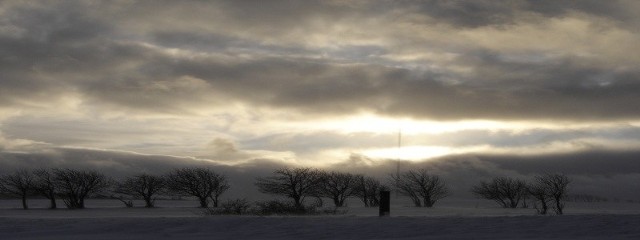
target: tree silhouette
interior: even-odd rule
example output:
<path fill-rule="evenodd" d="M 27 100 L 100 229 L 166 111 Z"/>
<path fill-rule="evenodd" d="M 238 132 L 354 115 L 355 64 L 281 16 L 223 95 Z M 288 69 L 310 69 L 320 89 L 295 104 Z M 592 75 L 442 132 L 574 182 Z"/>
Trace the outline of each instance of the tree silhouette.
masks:
<path fill-rule="evenodd" d="M 132 196 L 136 198 L 142 198 L 145 202 L 145 207 L 150 208 L 154 207 L 155 197 L 156 195 L 164 190 L 167 182 L 165 177 L 146 174 L 139 174 L 125 179 L 117 183 L 115 187 L 114 192 Z"/>
<path fill-rule="evenodd" d="M 449 193 L 445 183 L 439 176 L 428 174 L 424 168 L 416 171 L 411 170 L 398 175 L 391 175 L 392 183 L 399 193 L 410 197 L 416 207 L 432 207 L 439 200 L 448 196 Z"/>
<path fill-rule="evenodd" d="M 347 173 L 342 173 L 333 171 L 328 173 L 323 173 L 323 177 L 322 182 L 319 187 L 322 195 L 328 197 L 332 199 L 336 207 L 343 207 L 346 199 L 354 195 L 356 191 L 356 178 L 353 174 Z"/>
<path fill-rule="evenodd" d="M 471 190 L 474 195 L 487 199 L 495 201 L 505 208 L 516 208 L 521 200 L 526 196 L 526 182 L 522 180 L 506 177 L 495 177 L 489 182 L 481 181 L 479 185 L 473 186 Z"/>
<path fill-rule="evenodd" d="M 362 175 L 356 175 L 356 183 L 355 190 L 356 190 L 354 194 L 364 203 L 365 207 L 375 207 L 379 206 L 380 201 L 379 196 L 379 192 L 382 190 L 387 190 L 387 187 L 381 184 L 379 180 L 375 179 L 375 178 Z"/>
<path fill-rule="evenodd" d="M 56 196 L 57 195 L 54 174 L 50 171 L 46 169 L 38 169 L 33 171 L 35 180 L 34 188 L 39 194 L 49 199 L 50 203 L 49 209 L 57 209 Z"/>
<path fill-rule="evenodd" d="M 255 184 L 258 188 L 260 192 L 270 194 L 283 195 L 292 199 L 296 208 L 303 208 L 303 204 L 306 197 L 313 195 L 321 185 L 323 177 L 319 170 L 311 168 L 290 168 L 286 167 L 274 171 L 274 176 L 262 178 L 257 178 Z"/>
<path fill-rule="evenodd" d="M 548 208 L 548 203 L 550 199 L 550 196 L 548 188 L 542 183 L 538 181 L 533 181 L 535 182 L 531 183 L 527 186 L 527 190 L 532 197 L 534 198 L 535 202 L 534 201 L 534 206 L 538 213 L 539 214 L 543 215 L 547 214 Z"/>
<path fill-rule="evenodd" d="M 70 209 L 81 209 L 85 208 L 85 198 L 91 194 L 99 192 L 109 187 L 110 181 L 106 176 L 94 170 L 85 170 L 63 169 L 53 169 L 54 183 L 58 188 L 65 204 Z"/>
<path fill-rule="evenodd" d="M 28 209 L 27 198 L 30 193 L 34 190 L 34 185 L 33 174 L 27 170 L 21 169 L 23 170 L 18 170 L 11 174 L 0 177 L 0 189 L 3 193 L 21 198 L 23 209 Z"/>
<path fill-rule="evenodd" d="M 565 204 L 565 200 L 567 196 L 567 189 L 568 185 L 571 181 L 566 175 L 557 173 L 553 174 L 548 173 L 536 177 L 536 182 L 547 189 L 547 193 L 553 202 L 555 206 L 554 210 L 558 215 L 562 215 Z"/>
<path fill-rule="evenodd" d="M 167 185 L 170 191 L 180 194 L 196 197 L 199 201 L 200 207 L 205 208 L 209 206 L 208 200 L 210 199 L 213 203 L 213 207 L 218 207 L 219 197 L 230 188 L 225 176 L 217 173 L 210 169 L 197 167 L 195 168 L 188 168 L 176 169 L 167 176 Z"/>

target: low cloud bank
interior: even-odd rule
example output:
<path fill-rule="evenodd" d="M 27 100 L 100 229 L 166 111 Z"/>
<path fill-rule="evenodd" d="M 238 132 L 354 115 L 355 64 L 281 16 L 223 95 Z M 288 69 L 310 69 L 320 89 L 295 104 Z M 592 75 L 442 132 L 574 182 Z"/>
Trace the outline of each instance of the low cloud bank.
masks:
<path fill-rule="evenodd" d="M 636 170 L 640 168 L 640 151 L 616 152 L 615 151 L 595 151 L 531 156 L 505 155 L 460 155 L 415 162 L 400 161 L 400 171 L 425 168 L 435 174 L 441 175 L 448 183 L 455 197 L 472 197 L 469 191 L 470 187 L 482 180 L 486 180 L 496 176 L 508 176 L 529 179 L 538 174 L 549 172 L 558 172 L 568 174 L 573 180 L 570 189 L 571 193 L 596 195 L 611 198 L 639 200 L 640 193 L 636 191 L 640 175 Z M 146 155 L 129 152 L 87 149 L 54 148 L 44 152 L 30 153 L 0 152 L 0 174 L 23 168 L 51 168 L 96 169 L 110 176 L 117 178 L 138 173 L 164 174 L 174 168 L 189 167 L 210 167 L 228 176 L 232 187 L 226 198 L 245 197 L 252 199 L 261 199 L 267 197 L 257 191 L 253 184 L 256 177 L 267 176 L 274 170 L 288 165 L 274 159 L 256 159 L 236 165 L 229 165 L 223 162 L 193 158 L 156 155 Z M 373 159 L 358 155 L 354 155 L 340 163 L 329 166 L 325 169 L 370 175 L 387 182 L 389 174 L 395 173 L 398 161 Z"/>

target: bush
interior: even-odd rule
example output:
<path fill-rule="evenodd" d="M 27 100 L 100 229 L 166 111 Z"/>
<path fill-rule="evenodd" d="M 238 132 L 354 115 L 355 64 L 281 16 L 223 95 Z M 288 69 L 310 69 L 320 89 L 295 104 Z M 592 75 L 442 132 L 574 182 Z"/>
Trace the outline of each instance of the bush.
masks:
<path fill-rule="evenodd" d="M 271 200 L 269 201 L 257 202 L 254 210 L 254 214 L 259 215 L 312 215 L 319 214 L 315 207 L 305 206 L 304 205 L 300 206 L 294 203 L 275 200 Z"/>
<path fill-rule="evenodd" d="M 204 211 L 204 215 L 256 215 L 260 216 L 277 215 L 315 215 L 326 214 L 331 215 L 342 214 L 346 214 L 348 210 L 344 208 L 333 207 L 329 208 L 325 208 L 309 205 L 305 205 L 301 207 L 296 206 L 296 204 L 292 202 L 277 200 L 264 201 L 251 204 L 247 199 L 236 199 L 234 200 L 229 200 L 221 204 L 221 206 L 217 208 L 206 208 Z"/>
<path fill-rule="evenodd" d="M 205 211 L 205 215 L 241 215 L 251 213 L 251 205 L 247 199 L 242 199 L 229 200 L 222 203 L 220 208 L 207 208 Z"/>

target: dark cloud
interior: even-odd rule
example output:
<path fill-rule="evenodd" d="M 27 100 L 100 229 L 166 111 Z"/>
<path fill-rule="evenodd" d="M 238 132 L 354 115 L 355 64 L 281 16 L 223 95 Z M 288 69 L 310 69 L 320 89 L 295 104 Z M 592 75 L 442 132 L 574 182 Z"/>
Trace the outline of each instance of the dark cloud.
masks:
<path fill-rule="evenodd" d="M 5 24 L 25 30 L 19 37 L 0 36 L 2 59 L 2 105 L 18 105 L 26 100 L 37 101 L 77 93 L 87 104 L 144 112 L 188 114 L 198 107 L 225 104 L 222 100 L 237 101 L 259 106 L 291 109 L 307 114 L 347 114 L 363 110 L 387 115 L 437 119 L 470 119 L 477 118 L 500 119 L 636 119 L 640 112 L 637 105 L 640 73 L 635 69 L 620 70 L 576 56 L 553 57 L 539 61 L 514 61 L 508 54 L 480 49 L 464 52 L 450 64 L 471 69 L 471 74 L 436 71 L 417 71 L 372 63 L 343 63 L 344 59 L 356 60 L 388 53 L 382 46 L 354 46 L 332 51 L 334 58 L 314 58 L 320 51 L 303 47 L 261 43 L 257 40 L 223 31 L 215 32 L 184 29 L 148 30 L 151 36 L 137 36 L 164 46 L 192 51 L 186 55 L 176 54 L 132 41 L 125 26 L 116 25 L 93 10 L 85 12 L 92 5 L 64 2 L 39 8 L 15 7 L 3 16 Z M 589 1 L 544 4 L 515 2 L 502 5 L 493 1 L 428 1 L 421 4 L 426 13 L 461 25 L 478 24 L 493 24 L 494 16 L 512 15 L 511 12 L 526 9 L 554 16 L 573 10 L 603 15 L 618 13 L 619 7 L 602 7 L 606 3 Z M 228 18 L 244 23 L 258 22 L 274 26 L 286 22 L 290 24 L 308 21 L 315 16 L 324 20 L 329 10 L 338 9 L 343 13 L 355 10 L 382 11 L 377 8 L 318 3 L 289 3 L 223 3 Z M 189 56 L 197 51 L 225 53 L 216 55 Z M 202 3 L 185 3 L 185 9 Z M 105 12 L 117 11 L 118 7 L 110 7 Z M 251 52 L 248 58 L 240 55 Z M 397 3 L 395 8 L 407 3 Z M 606 2 L 614 6 L 617 2 Z M 452 78 L 457 84 L 449 83 Z"/>
<path fill-rule="evenodd" d="M 517 23 L 523 15 L 530 14 L 537 14 L 543 17 L 563 17 L 571 13 L 583 13 L 606 18 L 622 22 L 629 19 L 634 14 L 624 6 L 629 1 L 606 1 L 590 0 L 574 1 L 536 0 L 520 0 L 512 1 L 506 0 L 502 1 L 482 0 L 469 1 L 467 0 L 456 0 L 452 1 L 442 0 L 428 0 L 426 1 L 406 1 L 407 5 L 412 6 L 418 13 L 427 15 L 433 18 L 436 23 L 445 23 L 460 27 L 470 28 L 494 25 L 512 25 Z"/>
<path fill-rule="evenodd" d="M 525 175 L 543 172 L 563 172 L 568 174 L 583 175 L 601 175 L 608 176 L 624 174 L 637 174 L 640 167 L 640 163 L 638 160 L 638 151 L 600 151 L 594 150 L 592 151 L 574 153 L 528 156 L 477 156 L 483 161 L 490 162 L 495 164 L 501 168 L 513 170 Z"/>
<path fill-rule="evenodd" d="M 169 91 L 147 88 L 155 83 L 166 83 L 184 81 L 181 77 L 192 76 L 211 88 L 209 93 L 233 100 L 271 107 L 294 109 L 305 113 L 328 114 L 343 114 L 366 110 L 388 115 L 398 115 L 437 119 L 470 119 L 477 118 L 500 119 L 560 119 L 583 120 L 610 119 L 630 119 L 638 117 L 637 92 L 640 88 L 636 80 L 640 75 L 637 71 L 615 72 L 597 67 L 582 66 L 577 59 L 536 63 L 514 63 L 485 57 L 467 65 L 477 70 L 472 79 L 461 75 L 462 83 L 452 85 L 441 82 L 437 73 L 427 73 L 417 76 L 410 71 L 377 65 L 345 65 L 300 59 L 261 58 L 229 64 L 220 59 L 172 59 L 159 57 L 139 67 L 149 73 L 141 76 L 134 72 L 135 77 L 121 79 L 97 81 L 87 87 L 90 92 L 89 97 L 130 107 L 151 108 L 161 112 L 169 104 L 184 101 L 198 104 L 206 93 L 202 88 L 180 90 L 177 86 Z"/>
<path fill-rule="evenodd" d="M 106 43 L 94 50 L 95 44 L 79 49 L 68 49 L 65 59 L 39 60 L 48 77 L 14 69 L 4 72 L 10 76 L 3 81 L 7 105 L 13 98 L 56 96 L 55 91 L 64 96 L 65 91 L 79 91 L 88 103 L 102 103 L 145 111 L 184 113 L 188 107 L 215 104 L 214 97 L 279 108 L 289 108 L 308 113 L 350 113 L 365 109 L 387 115 L 398 115 L 437 119 L 469 119 L 478 118 L 501 119 L 602 119 L 637 118 L 640 111 L 637 104 L 640 87 L 637 80 L 640 75 L 635 69 L 619 72 L 597 66 L 584 66 L 579 59 L 558 60 L 540 63 L 515 63 L 499 59 L 495 56 L 461 60 L 463 64 L 476 70 L 473 77 L 459 76 L 461 83 L 452 85 L 441 81 L 440 74 L 428 72 L 417 76 L 410 71 L 373 64 L 357 65 L 346 65 L 301 59 L 261 58 L 231 64 L 235 59 L 198 58 L 194 59 L 175 58 L 141 46 L 112 44 Z M 60 60 L 69 64 L 57 69 Z"/>
<path fill-rule="evenodd" d="M 519 3 L 515 1 L 452 1 L 430 0 L 416 3 L 418 12 L 434 18 L 439 23 L 446 23 L 459 26 L 468 27 L 475 27 L 498 24 L 512 23 L 517 11 L 514 7 L 518 7 Z"/>
<path fill-rule="evenodd" d="M 516 63 L 485 56 L 473 61 L 473 55 L 465 55 L 465 61 L 471 61 L 470 66 L 475 70 L 473 76 L 463 79 L 464 83 L 453 85 L 439 84 L 432 81 L 409 81 L 397 95 L 401 96 L 390 109 L 401 109 L 394 113 L 410 112 L 445 118 L 492 118 L 575 119 L 592 119 L 635 118 L 638 107 L 630 102 L 640 86 L 636 80 L 640 75 L 635 69 L 628 72 L 616 73 L 609 69 L 602 69 L 597 66 L 584 66 L 579 59 L 550 60 L 544 62 Z M 606 75 L 606 78 L 598 78 Z"/>
<path fill-rule="evenodd" d="M 626 6 L 632 1 L 619 0 L 605 1 L 591 0 L 573 1 L 533 0 L 526 0 L 525 9 L 529 11 L 540 13 L 546 16 L 556 17 L 575 11 L 613 19 L 621 21 L 627 20 L 627 18 L 632 16 L 630 9 Z"/>
<path fill-rule="evenodd" d="M 632 54 L 637 47 L 637 3 L 630 1 L 447 1 L 432 0 L 363 2 L 349 1 L 124 1 L 98 2 L 92 1 L 0 2 L 0 114 L 0 128 L 2 169 L 36 166 L 93 167 L 112 172 L 162 172 L 181 165 L 211 165 L 223 170 L 249 189 L 254 176 L 261 176 L 283 164 L 269 159 L 255 160 L 233 167 L 198 159 L 55 147 L 68 145 L 125 149 L 154 149 L 153 153 L 175 152 L 217 160 L 259 158 L 261 154 L 273 151 L 310 155 L 342 148 L 350 158 L 335 167 L 385 177 L 389 169 L 395 169 L 392 162 L 379 163 L 350 149 L 385 147 L 391 134 L 339 134 L 327 132 L 281 131 L 251 132 L 270 119 L 263 112 L 285 117 L 278 122 L 319 120 L 363 113 L 393 117 L 446 120 L 489 120 L 557 123 L 556 128 L 519 132 L 476 129 L 430 136 L 435 139 L 417 141 L 430 146 L 486 146 L 509 149 L 558 143 L 579 144 L 582 139 L 595 139 L 608 148 L 621 141 L 633 147 L 639 137 L 636 125 L 562 130 L 564 124 L 578 123 L 635 121 L 640 118 L 640 80 L 639 59 Z M 477 180 L 500 174 L 527 177 L 543 171 L 566 171 L 584 184 L 590 182 L 606 189 L 624 179 L 637 179 L 636 152 L 597 151 L 601 145 L 585 146 L 593 152 L 528 156 L 498 155 L 457 156 L 405 165 L 412 167 L 425 166 L 448 177 L 462 195 Z M 227 125 L 207 122 L 215 120 L 214 112 L 225 112 Z M 246 121 L 232 127 L 253 129 L 233 132 L 229 126 L 240 121 Z"/>

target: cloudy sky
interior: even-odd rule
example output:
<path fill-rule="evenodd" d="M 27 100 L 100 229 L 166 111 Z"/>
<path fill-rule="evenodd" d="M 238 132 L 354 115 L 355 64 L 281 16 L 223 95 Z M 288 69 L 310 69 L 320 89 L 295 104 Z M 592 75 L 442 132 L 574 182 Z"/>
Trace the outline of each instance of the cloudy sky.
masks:
<path fill-rule="evenodd" d="M 498 1 L 489 0 L 359 1 L 15 1 L 0 1 L 0 154 L 3 167 L 39 164 L 89 164 L 103 166 L 124 165 L 141 169 L 152 167 L 154 158 L 162 162 L 208 162 L 228 166 L 262 166 L 266 164 L 293 164 L 301 166 L 350 167 L 382 166 L 398 157 L 410 164 L 437 164 L 444 170 L 473 168 L 475 172 L 528 175 L 544 171 L 560 171 L 608 181 L 640 180 L 640 53 L 640 2 L 631 0 L 584 1 L 528 0 Z M 397 149 L 398 131 L 402 132 L 402 149 Z"/>

